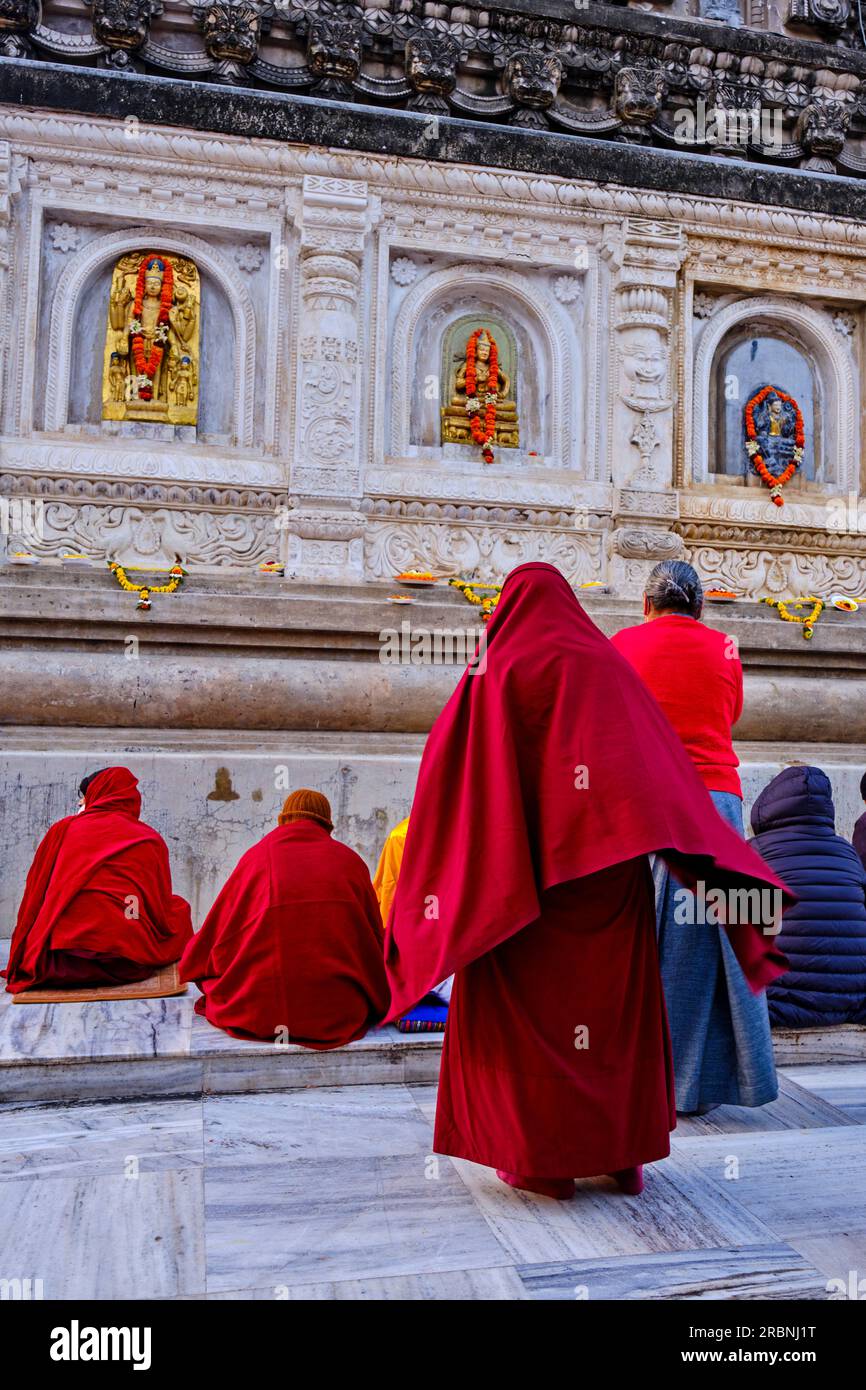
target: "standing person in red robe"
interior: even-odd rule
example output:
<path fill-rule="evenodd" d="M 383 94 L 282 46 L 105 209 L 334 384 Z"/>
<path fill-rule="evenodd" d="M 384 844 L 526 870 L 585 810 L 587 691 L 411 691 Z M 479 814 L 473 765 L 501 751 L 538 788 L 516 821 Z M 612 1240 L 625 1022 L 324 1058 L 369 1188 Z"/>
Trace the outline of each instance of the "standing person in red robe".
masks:
<path fill-rule="evenodd" d="M 80 813 L 53 824 L 38 848 L 27 879 L 5 973 L 9 993 L 45 986 L 68 988 L 139 981 L 179 959 L 192 933 L 189 905 L 172 892 L 168 850 L 160 834 L 140 820 L 141 802 L 137 778 L 125 767 L 108 767 L 84 779 L 79 788 L 82 803 Z"/>
<path fill-rule="evenodd" d="M 721 819 L 676 735 L 639 678 L 585 614 L 563 576 L 549 564 L 527 564 L 510 574 L 485 634 L 486 661 L 470 666 L 436 723 L 425 748 L 385 947 L 392 996 L 389 1021 L 456 970 L 442 1059 L 434 1142 L 435 1151 L 490 1166 L 510 1185 L 562 1198 L 573 1195 L 575 1178 L 610 1174 L 630 1194 L 642 1190 L 642 1164 L 667 1156 L 675 1115 L 671 1056 L 656 949 L 653 884 L 647 856 L 658 851 L 689 886 L 700 880 L 723 889 L 768 885 L 782 898 L 783 885 Z M 785 969 L 785 959 L 759 927 L 747 924 L 727 928 L 752 989 L 760 990 Z"/>
<path fill-rule="evenodd" d="M 241 858 L 216 900 L 201 929 L 188 946 L 181 964 L 181 978 L 194 981 L 203 992 L 195 1010 L 235 1037 L 294 1043 L 320 1050 L 335 1048 L 361 1037 L 385 1014 L 389 997 L 383 958 L 383 936 L 379 910 L 367 866 L 351 848 L 332 839 L 331 806 L 321 793 L 302 788 L 288 796 L 276 827 Z"/>

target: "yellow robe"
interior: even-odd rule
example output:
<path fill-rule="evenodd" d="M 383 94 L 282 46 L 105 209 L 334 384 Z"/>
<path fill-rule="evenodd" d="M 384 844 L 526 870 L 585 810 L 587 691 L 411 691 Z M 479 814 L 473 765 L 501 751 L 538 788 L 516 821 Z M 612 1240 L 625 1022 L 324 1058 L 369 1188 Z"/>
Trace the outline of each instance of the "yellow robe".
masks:
<path fill-rule="evenodd" d="M 382 851 L 373 881 L 373 887 L 379 902 L 383 925 L 387 926 L 387 922 L 394 896 L 401 867 L 409 821 L 408 816 L 396 826 L 389 834 Z"/>

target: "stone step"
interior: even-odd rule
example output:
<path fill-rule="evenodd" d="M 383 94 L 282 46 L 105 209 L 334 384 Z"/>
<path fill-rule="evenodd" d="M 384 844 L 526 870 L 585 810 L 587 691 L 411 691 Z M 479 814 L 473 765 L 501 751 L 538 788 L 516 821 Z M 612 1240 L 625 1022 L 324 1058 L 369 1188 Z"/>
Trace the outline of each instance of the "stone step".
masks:
<path fill-rule="evenodd" d="M 299 1088 L 434 1082 L 438 1079 L 442 1034 L 403 1035 L 393 1026 L 373 1030 L 363 1039 L 333 1051 L 319 1052 L 294 1045 L 245 1042 L 230 1037 L 193 1012 L 197 992 L 191 989 L 186 995 L 165 999 L 78 1004 L 16 1005 L 5 991 L 0 997 L 0 1104 L 87 1102 L 279 1091 Z M 866 1062 L 866 1027 L 848 1025 L 832 1029 L 784 1030 L 774 1034 L 778 1066 Z"/>
<path fill-rule="evenodd" d="M 345 1047 L 324 1052 L 293 1045 L 248 1042 L 232 1038 L 194 1013 L 194 991 L 185 996 L 163 999 L 80 1004 L 16 1005 L 5 992 L 0 998 L 0 1103 L 66 1103 L 78 1101 L 125 1100 L 282 1090 L 307 1087 L 429 1082 L 438 1079 L 442 1035 L 402 1035 L 393 1025 L 371 1031 L 365 1038 Z"/>

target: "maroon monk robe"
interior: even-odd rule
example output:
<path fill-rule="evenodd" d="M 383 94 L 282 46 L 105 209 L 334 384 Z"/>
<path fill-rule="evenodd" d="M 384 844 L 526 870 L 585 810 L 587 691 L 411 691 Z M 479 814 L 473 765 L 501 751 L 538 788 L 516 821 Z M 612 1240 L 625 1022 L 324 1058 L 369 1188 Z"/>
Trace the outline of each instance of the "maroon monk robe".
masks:
<path fill-rule="evenodd" d="M 38 848 L 29 873 L 12 940 L 6 974 L 9 993 L 45 986 L 69 987 L 140 980 L 178 959 L 192 934 L 189 905 L 172 892 L 168 851 L 159 833 L 140 821 L 141 800 L 135 776 L 127 769 L 113 766 L 98 773 L 87 786 L 83 811 L 52 826 Z"/>
<path fill-rule="evenodd" d="M 583 611 L 565 580 L 551 565 L 525 565 L 510 575 L 486 632 L 486 651 L 475 675 L 470 667 L 432 730 L 423 757 L 385 949 L 394 1018 L 450 973 L 457 972 L 445 1038 L 434 1144 L 435 1150 L 520 1174 L 552 1178 L 586 1177 L 628 1168 L 666 1155 L 675 1118 L 671 1060 L 656 951 L 653 891 L 646 855 L 659 851 L 684 881 L 723 887 L 784 886 L 720 818 L 678 738 L 645 686 Z M 785 969 L 785 959 L 758 927 L 747 924 L 726 929 L 751 985 L 756 991 Z"/>
<path fill-rule="evenodd" d="M 384 968 L 381 920 L 368 869 L 360 857 L 315 821 L 303 819 L 275 828 L 242 857 L 223 888 L 202 927 L 187 948 L 181 966 L 182 978 L 194 981 L 204 993 L 195 1010 L 235 1037 L 279 1040 L 284 1029 L 287 1041 L 322 1050 L 337 1047 L 362 1036 L 387 1010 L 389 996 Z"/>

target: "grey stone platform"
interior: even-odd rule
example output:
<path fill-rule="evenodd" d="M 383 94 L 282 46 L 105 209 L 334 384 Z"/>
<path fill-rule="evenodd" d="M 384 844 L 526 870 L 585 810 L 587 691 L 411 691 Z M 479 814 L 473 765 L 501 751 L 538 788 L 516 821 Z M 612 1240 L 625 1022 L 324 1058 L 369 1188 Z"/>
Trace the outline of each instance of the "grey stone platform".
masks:
<path fill-rule="evenodd" d="M 15 1005 L 5 991 L 0 998 L 0 1103 L 38 1101 L 44 1103 L 145 1099 L 288 1090 L 297 1088 L 435 1082 L 438 1077 L 442 1035 L 402 1035 L 392 1026 L 374 1030 L 362 1040 L 332 1051 L 320 1052 L 301 1047 L 235 1040 L 194 1013 L 195 990 L 184 996 L 164 999 L 81 1004 Z"/>
<path fill-rule="evenodd" d="M 193 1012 L 196 992 L 192 986 L 187 995 L 164 999 L 80 1004 L 16 1005 L 5 991 L 0 996 L 0 1103 L 64 1103 L 192 1097 L 340 1086 L 431 1083 L 438 1079 L 442 1035 L 404 1035 L 392 1026 L 372 1030 L 364 1039 L 333 1051 L 317 1052 L 300 1046 L 249 1042 L 230 1037 Z M 866 1028 L 848 1026 L 824 1030 L 785 1031 L 774 1035 L 778 1066 L 866 1064 Z"/>
<path fill-rule="evenodd" d="M 193 1097 L 355 1085 L 419 1085 L 438 1081 L 442 1034 L 403 1035 L 392 1025 L 372 1030 L 365 1038 L 333 1051 L 317 1052 L 301 1046 L 244 1041 L 231 1037 L 194 1012 L 199 991 L 191 984 L 185 995 L 148 1000 L 20 1005 L 4 989 L 0 990 L 0 1103 L 70 1103 Z M 774 1032 L 775 1058 L 779 1067 L 866 1066 L 866 1026 L 846 1025 L 834 1028 Z M 10 943 L 0 940 L 0 967 L 5 964 Z"/>
<path fill-rule="evenodd" d="M 354 1085 L 419 1084 L 438 1080 L 442 1035 L 404 1035 L 392 1026 L 372 1030 L 364 1039 L 333 1051 L 317 1052 L 301 1046 L 252 1042 L 233 1038 L 193 1011 L 199 992 L 192 984 L 186 994 L 169 998 L 68 1004 L 16 1004 L 4 988 L 0 991 L 0 1104 L 38 1102 L 45 1104 L 183 1097 Z M 0 967 L 6 963 L 9 942 L 0 942 Z"/>

